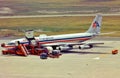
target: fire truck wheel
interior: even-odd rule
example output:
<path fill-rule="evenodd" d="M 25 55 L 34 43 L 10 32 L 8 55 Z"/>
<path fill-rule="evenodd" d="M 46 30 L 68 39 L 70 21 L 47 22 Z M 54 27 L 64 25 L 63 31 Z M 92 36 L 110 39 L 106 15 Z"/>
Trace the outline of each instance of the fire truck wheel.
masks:
<path fill-rule="evenodd" d="M 48 56 L 47 53 L 41 53 L 40 55 L 40 59 L 47 59 Z"/>

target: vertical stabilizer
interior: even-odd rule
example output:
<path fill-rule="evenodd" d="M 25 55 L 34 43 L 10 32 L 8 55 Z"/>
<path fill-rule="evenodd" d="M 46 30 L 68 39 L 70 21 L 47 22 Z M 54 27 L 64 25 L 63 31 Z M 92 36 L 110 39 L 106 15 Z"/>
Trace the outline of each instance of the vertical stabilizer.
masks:
<path fill-rule="evenodd" d="M 100 33 L 102 21 L 102 15 L 98 14 L 97 14 L 90 27 L 87 32 L 88 33 L 93 33 L 97 35 Z"/>

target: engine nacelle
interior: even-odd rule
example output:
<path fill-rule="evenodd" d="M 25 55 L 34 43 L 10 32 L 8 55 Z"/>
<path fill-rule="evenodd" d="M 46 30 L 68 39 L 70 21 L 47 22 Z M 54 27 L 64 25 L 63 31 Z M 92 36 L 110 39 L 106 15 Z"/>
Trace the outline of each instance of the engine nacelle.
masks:
<path fill-rule="evenodd" d="M 93 47 L 93 45 L 81 45 L 80 44 L 79 49 L 89 49 Z"/>
<path fill-rule="evenodd" d="M 72 49 L 68 46 L 60 46 L 55 49 L 62 51 L 64 51 Z"/>
<path fill-rule="evenodd" d="M 50 54 L 51 52 L 52 54 L 53 48 L 52 47 L 46 47 L 46 48 Z"/>
<path fill-rule="evenodd" d="M 58 50 L 55 50 L 51 47 L 46 47 L 46 49 L 47 49 L 49 53 L 60 53 L 60 52 L 59 48 Z"/>

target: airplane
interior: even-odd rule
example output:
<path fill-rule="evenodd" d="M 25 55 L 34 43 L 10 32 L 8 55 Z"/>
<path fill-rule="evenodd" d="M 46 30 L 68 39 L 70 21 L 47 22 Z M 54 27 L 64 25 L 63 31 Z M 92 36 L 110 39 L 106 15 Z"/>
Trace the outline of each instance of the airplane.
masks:
<path fill-rule="evenodd" d="M 103 43 L 92 43 L 94 42 L 88 43 L 83 42 L 91 39 L 99 35 L 100 33 L 102 22 L 102 15 L 98 14 L 97 14 L 90 26 L 88 30 L 86 32 L 82 33 L 66 34 L 58 35 L 54 35 L 48 36 L 44 34 L 43 34 L 38 37 L 34 37 L 34 31 L 30 30 L 25 33 L 25 38 L 18 39 L 10 41 L 7 45 L 11 46 L 18 45 L 18 43 L 21 44 L 31 45 L 29 44 L 36 45 L 38 41 L 39 45 L 40 43 L 39 47 L 42 48 L 48 49 L 46 50 L 50 53 L 55 52 L 60 53 L 58 52 L 66 51 L 74 49 L 89 49 L 94 47 L 94 45 L 101 44 L 105 44 Z"/>

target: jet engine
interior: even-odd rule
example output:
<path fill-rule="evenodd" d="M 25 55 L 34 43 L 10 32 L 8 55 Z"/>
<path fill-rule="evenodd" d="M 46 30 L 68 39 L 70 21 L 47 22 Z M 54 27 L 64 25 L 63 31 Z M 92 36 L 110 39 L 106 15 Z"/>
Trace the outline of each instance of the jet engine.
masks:
<path fill-rule="evenodd" d="M 47 51 L 50 53 L 52 53 L 53 49 L 52 47 L 46 47 Z"/>
<path fill-rule="evenodd" d="M 68 46 L 60 46 L 55 49 L 62 51 L 64 51 L 72 49 Z"/>
<path fill-rule="evenodd" d="M 93 45 L 81 45 L 80 44 L 79 49 L 89 49 L 93 47 Z"/>
<path fill-rule="evenodd" d="M 47 51 L 50 53 L 60 53 L 60 50 L 58 49 L 55 50 L 51 47 L 46 47 Z"/>

